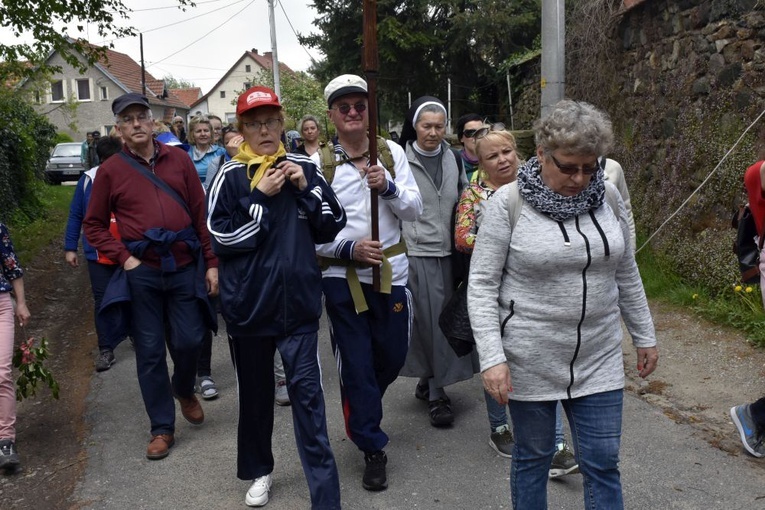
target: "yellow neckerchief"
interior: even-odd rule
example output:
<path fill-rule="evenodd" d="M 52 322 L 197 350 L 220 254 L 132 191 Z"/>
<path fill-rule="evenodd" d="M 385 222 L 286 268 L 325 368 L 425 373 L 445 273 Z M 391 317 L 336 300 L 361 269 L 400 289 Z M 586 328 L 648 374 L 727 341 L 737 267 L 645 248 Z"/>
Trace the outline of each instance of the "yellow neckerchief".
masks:
<path fill-rule="evenodd" d="M 239 147 L 239 152 L 232 159 L 244 164 L 247 166 L 247 175 L 251 182 L 251 191 L 254 190 L 259 181 L 262 179 L 268 169 L 272 167 L 277 158 L 284 156 L 287 154 L 283 144 L 280 142 L 279 147 L 276 153 L 268 156 L 256 154 L 251 148 L 247 142 L 243 142 Z M 250 168 L 255 165 L 259 165 L 256 171 L 250 177 Z"/>

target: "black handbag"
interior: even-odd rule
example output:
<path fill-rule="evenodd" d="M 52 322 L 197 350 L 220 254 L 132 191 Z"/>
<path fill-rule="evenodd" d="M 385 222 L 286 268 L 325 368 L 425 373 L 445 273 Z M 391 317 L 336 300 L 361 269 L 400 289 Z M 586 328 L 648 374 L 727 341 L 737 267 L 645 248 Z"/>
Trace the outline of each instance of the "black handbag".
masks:
<path fill-rule="evenodd" d="M 763 244 L 763 234 L 757 231 L 755 220 L 749 205 L 740 205 L 738 210 L 734 215 L 731 223 L 732 227 L 737 229 L 737 234 L 733 246 L 733 251 L 736 255 L 738 259 L 742 282 L 747 283 L 760 283 L 759 259 Z M 759 235 L 759 241 L 755 240 Z"/>
<path fill-rule="evenodd" d="M 442 311 L 439 317 L 439 326 L 446 338 L 452 348 L 459 357 L 465 356 L 471 353 L 475 343 L 468 313 L 467 282 L 465 279 L 454 292 Z"/>

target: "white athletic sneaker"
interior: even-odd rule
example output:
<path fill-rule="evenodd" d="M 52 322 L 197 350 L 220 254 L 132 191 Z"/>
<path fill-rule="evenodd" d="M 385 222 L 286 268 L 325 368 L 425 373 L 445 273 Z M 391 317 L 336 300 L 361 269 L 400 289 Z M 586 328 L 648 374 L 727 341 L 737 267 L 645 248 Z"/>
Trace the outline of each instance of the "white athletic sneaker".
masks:
<path fill-rule="evenodd" d="M 261 507 L 266 505 L 269 500 L 269 493 L 272 483 L 272 476 L 269 474 L 254 480 L 247 493 L 245 499 L 246 506 L 257 507 Z"/>

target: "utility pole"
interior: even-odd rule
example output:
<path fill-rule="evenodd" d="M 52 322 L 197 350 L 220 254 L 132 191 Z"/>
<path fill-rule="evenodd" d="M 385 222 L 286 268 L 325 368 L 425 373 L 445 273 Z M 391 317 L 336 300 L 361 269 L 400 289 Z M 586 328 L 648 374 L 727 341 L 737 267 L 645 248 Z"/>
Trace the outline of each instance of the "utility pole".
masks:
<path fill-rule="evenodd" d="M 277 46 L 275 23 L 275 15 L 274 10 L 275 0 L 268 0 L 270 32 L 272 53 L 272 66 L 273 70 L 274 92 L 281 102 L 282 98 L 280 92 L 280 87 L 279 64 Z"/>
<path fill-rule="evenodd" d="M 542 0 L 542 45 L 541 68 L 541 116 L 545 116 L 553 105 L 564 98 L 565 92 L 565 0 Z"/>

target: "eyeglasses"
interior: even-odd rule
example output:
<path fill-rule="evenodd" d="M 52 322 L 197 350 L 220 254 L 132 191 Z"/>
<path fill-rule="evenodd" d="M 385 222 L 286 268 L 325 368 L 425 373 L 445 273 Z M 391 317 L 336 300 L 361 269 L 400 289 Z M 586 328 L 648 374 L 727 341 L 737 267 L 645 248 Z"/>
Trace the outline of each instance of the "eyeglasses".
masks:
<path fill-rule="evenodd" d="M 258 121 L 244 122 L 242 123 L 245 128 L 253 130 L 260 130 L 264 125 L 268 130 L 273 131 L 281 127 L 282 119 L 272 118 L 262 122 Z"/>
<path fill-rule="evenodd" d="M 118 122 L 128 124 L 133 124 L 136 120 L 140 123 L 143 123 L 152 118 L 150 113 L 142 113 L 135 116 L 126 115 L 118 118 Z"/>
<path fill-rule="evenodd" d="M 228 124 L 221 129 L 221 134 L 225 135 L 231 132 L 237 132 L 236 130 L 236 126 L 233 124 Z"/>
<path fill-rule="evenodd" d="M 576 175 L 580 171 L 585 175 L 593 175 L 601 168 L 597 162 L 593 166 L 587 167 L 581 167 L 574 165 L 563 165 L 550 153 L 550 157 L 555 164 L 557 166 L 561 173 L 568 175 Z"/>
<path fill-rule="evenodd" d="M 331 109 L 338 110 L 341 114 L 345 115 L 349 114 L 352 108 L 358 113 L 363 113 L 367 108 L 367 104 L 360 102 L 352 105 L 348 104 L 342 104 L 336 107 L 332 107 Z"/>
<path fill-rule="evenodd" d="M 472 137 L 477 140 L 482 138 L 491 132 L 496 131 L 500 131 L 505 130 L 505 125 L 502 123 L 494 123 L 494 124 L 473 130 L 466 130 L 465 133 L 467 137 L 468 131 L 474 131 Z"/>

